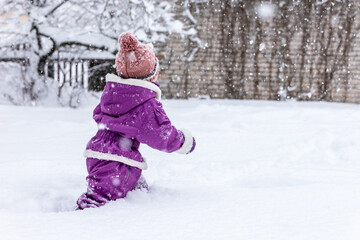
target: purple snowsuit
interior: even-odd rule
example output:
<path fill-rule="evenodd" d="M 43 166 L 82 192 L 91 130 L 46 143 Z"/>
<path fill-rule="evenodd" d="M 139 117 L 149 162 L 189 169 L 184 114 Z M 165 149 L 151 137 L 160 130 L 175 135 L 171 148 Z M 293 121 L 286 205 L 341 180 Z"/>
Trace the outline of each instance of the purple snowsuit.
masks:
<path fill-rule="evenodd" d="M 109 201 L 125 197 L 128 192 L 136 188 L 147 187 L 145 180 L 141 176 L 142 170 L 148 168 L 138 149 L 141 142 L 161 151 L 170 152 L 189 153 L 195 148 L 195 141 L 189 132 L 185 130 L 177 130 L 171 123 L 163 109 L 162 105 L 159 101 L 161 96 L 161 92 L 157 85 L 153 83 L 136 79 L 123 79 L 113 74 L 106 75 L 106 84 L 101 99 L 100 103 L 94 110 L 93 117 L 98 125 L 98 131 L 94 137 L 88 142 L 85 153 L 87 164 L 87 168 L 89 175 L 87 176 L 88 186 L 87 192 L 80 196 L 77 203 L 79 209 L 101 206 Z"/>

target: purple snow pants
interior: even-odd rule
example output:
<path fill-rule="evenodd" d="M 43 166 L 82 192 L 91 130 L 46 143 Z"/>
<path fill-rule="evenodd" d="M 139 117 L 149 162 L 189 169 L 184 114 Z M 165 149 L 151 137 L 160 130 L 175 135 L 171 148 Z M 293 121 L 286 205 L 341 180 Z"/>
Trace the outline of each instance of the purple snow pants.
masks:
<path fill-rule="evenodd" d="M 91 158 L 87 158 L 87 168 L 89 175 L 86 177 L 88 184 L 87 192 L 81 195 L 77 201 L 78 209 L 81 209 L 101 206 L 110 201 L 125 197 L 129 191 L 139 188 L 148 188 L 146 181 L 141 175 L 141 169 L 124 164 L 119 162 L 102 160 Z"/>

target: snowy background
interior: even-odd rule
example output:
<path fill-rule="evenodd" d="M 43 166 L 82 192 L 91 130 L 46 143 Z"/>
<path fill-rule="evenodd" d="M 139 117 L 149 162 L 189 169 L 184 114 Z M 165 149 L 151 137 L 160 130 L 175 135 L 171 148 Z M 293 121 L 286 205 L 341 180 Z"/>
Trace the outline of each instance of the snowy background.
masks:
<path fill-rule="evenodd" d="M 184 1 L 134 0 L 130 1 L 70 0 L 0 0 L 0 155 L 0 240 L 129 239 L 192 239 L 297 240 L 360 240 L 360 105 L 318 102 L 296 102 L 291 99 L 360 103 L 360 89 L 358 67 L 360 61 L 359 20 L 360 1 L 345 0 L 279 1 L 188 0 Z M 114 62 L 119 34 L 131 30 L 142 42 L 153 42 L 162 68 L 159 82 L 166 98 L 191 98 L 187 100 L 163 100 L 164 107 L 176 127 L 189 129 L 196 138 L 197 148 L 189 155 L 166 154 L 141 145 L 141 150 L 150 168 L 143 173 L 150 186 L 150 192 L 138 190 L 129 193 L 127 197 L 98 208 L 74 211 L 77 199 L 86 189 L 86 165 L 82 154 L 89 139 L 96 133 L 97 127 L 92 118 L 92 112 L 101 93 L 101 81 Z M 283 100 L 283 102 L 269 101 L 209 100 L 211 98 L 262 99 Z"/>
<path fill-rule="evenodd" d="M 84 0 L 80 1 L 68 0 L 0 0 L 0 74 L 14 80 L 1 82 L 0 95 L 0 103 L 19 105 L 40 105 L 49 97 L 58 101 L 58 105 L 74 107 L 81 105 L 82 95 L 86 95 L 86 90 L 102 90 L 105 72 L 115 71 L 113 67 L 118 45 L 118 37 L 122 32 L 129 31 L 146 43 L 153 42 L 156 54 L 160 61 L 161 70 L 159 82 L 166 98 L 191 98 L 205 95 L 214 98 L 273 100 L 295 99 L 300 100 L 360 103 L 360 75 L 357 67 L 360 62 L 360 0 L 311 0 L 307 1 L 291 0 L 287 1 L 249 0 L 238 1 L 228 0 L 215 0 L 211 1 L 193 0 L 178 1 L 142 0 L 125 1 L 121 0 Z M 18 65 L 14 77 L 4 70 L 15 66 L 3 66 L 10 62 Z"/>
<path fill-rule="evenodd" d="M 190 129 L 197 140 L 197 148 L 191 155 L 166 154 L 141 145 L 141 150 L 147 159 L 150 168 L 143 173 L 151 187 L 150 192 L 136 191 L 130 192 L 126 198 L 108 204 L 100 208 L 74 212 L 76 198 L 86 190 L 86 167 L 82 153 L 87 142 L 96 132 L 96 126 L 91 117 L 96 101 L 88 98 L 88 106 L 75 110 L 66 108 L 22 107 L 0 106 L 1 157 L 0 164 L 0 240 L 33 239 L 196 239 L 299 240 L 355 240 L 360 238 L 360 161 L 360 106 L 330 103 L 317 103 L 211 100 L 177 100 L 163 101 L 165 109 L 176 126 Z"/>

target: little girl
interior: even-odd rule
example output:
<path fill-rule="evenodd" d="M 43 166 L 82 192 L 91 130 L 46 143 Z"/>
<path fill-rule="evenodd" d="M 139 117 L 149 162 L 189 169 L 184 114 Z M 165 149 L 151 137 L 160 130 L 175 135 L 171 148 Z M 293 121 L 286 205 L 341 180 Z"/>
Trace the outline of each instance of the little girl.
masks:
<path fill-rule="evenodd" d="M 120 49 L 116 58 L 116 64 L 118 76 L 111 74 L 106 75 L 106 84 L 99 104 L 94 110 L 93 117 L 98 125 L 98 131 L 87 145 L 85 153 L 88 173 L 87 179 L 88 183 L 87 192 L 81 195 L 77 201 L 78 209 L 101 206 L 110 201 L 125 197 L 129 191 L 139 188 L 148 188 L 146 181 L 141 176 L 141 171 L 148 168 L 138 149 L 141 142 L 153 148 L 167 152 L 189 153 L 194 150 L 196 143 L 190 132 L 183 130 L 177 130 L 171 123 L 160 102 L 161 96 L 161 91 L 156 83 L 159 72 L 159 63 L 153 52 L 152 45 L 141 44 L 131 33 L 125 33 L 119 36 Z"/>

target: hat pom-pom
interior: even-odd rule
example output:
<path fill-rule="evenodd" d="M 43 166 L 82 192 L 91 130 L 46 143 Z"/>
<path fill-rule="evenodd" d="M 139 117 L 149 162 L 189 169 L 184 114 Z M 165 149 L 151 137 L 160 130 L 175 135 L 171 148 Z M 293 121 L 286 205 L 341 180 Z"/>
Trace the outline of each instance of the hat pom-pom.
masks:
<path fill-rule="evenodd" d="M 120 36 L 119 41 L 121 49 L 128 52 L 133 51 L 137 48 L 138 44 L 138 42 L 136 38 L 131 33 L 127 32 Z"/>

